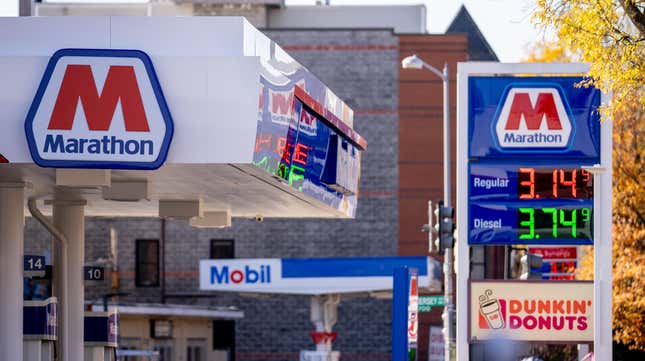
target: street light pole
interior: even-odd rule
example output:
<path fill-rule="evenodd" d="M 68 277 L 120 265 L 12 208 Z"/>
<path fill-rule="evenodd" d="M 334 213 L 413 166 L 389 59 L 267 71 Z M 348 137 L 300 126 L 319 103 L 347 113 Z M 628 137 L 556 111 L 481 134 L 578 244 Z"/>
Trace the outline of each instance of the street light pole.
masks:
<path fill-rule="evenodd" d="M 444 206 L 451 207 L 451 158 L 450 117 L 450 104 L 449 81 L 448 66 L 445 62 L 442 75 L 443 85 L 443 170 L 444 184 L 443 190 Z M 443 265 L 444 275 L 444 292 L 445 302 L 443 314 L 443 318 L 444 328 L 448 331 L 444 341 L 444 360 L 447 361 L 451 359 L 452 340 L 453 331 L 452 318 L 454 308 L 453 301 L 453 279 L 452 275 L 453 263 L 453 247 L 446 247 L 444 251 L 444 261 Z"/>
<path fill-rule="evenodd" d="M 449 80 L 448 64 L 444 62 L 443 72 L 441 72 L 418 57 L 415 54 L 402 60 L 402 67 L 405 69 L 419 69 L 424 68 L 429 70 L 442 79 L 443 85 L 443 201 L 444 207 L 452 207 L 451 202 L 451 156 L 450 119 L 450 103 Z M 452 342 L 451 338 L 454 333 L 452 322 L 454 312 L 453 293 L 453 279 L 452 275 L 453 265 L 453 248 L 451 246 L 444 249 L 444 260 L 443 264 L 444 278 L 444 298 L 445 302 L 443 314 L 443 328 L 447 331 L 444 337 L 444 360 L 449 361 L 451 357 Z"/>

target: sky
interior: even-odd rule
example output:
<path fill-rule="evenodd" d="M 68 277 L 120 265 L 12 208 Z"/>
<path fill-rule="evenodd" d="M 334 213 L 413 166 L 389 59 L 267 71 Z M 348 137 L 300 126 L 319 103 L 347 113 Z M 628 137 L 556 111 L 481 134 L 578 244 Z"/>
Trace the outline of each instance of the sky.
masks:
<path fill-rule="evenodd" d="M 535 29 L 531 22 L 531 14 L 535 5 L 535 0 L 401 0 L 330 0 L 331 5 L 382 5 L 425 4 L 427 11 L 428 32 L 433 33 L 443 33 L 453 19 L 462 4 L 464 4 L 485 37 L 502 62 L 517 62 L 526 57 L 528 46 L 543 38 L 542 31 Z M 286 0 L 287 5 L 310 5 L 315 4 L 316 0 Z"/>
<path fill-rule="evenodd" d="M 461 4 L 465 4 L 471 15 L 502 62 L 516 62 L 521 60 L 525 57 L 528 46 L 542 38 L 542 32 L 534 28 L 531 22 L 531 14 L 536 0 L 425 0 L 330 0 L 332 5 L 360 5 L 425 4 L 428 13 L 427 17 L 428 29 L 429 33 L 443 33 L 456 14 Z M 18 0 L 0 0 L 0 16 L 16 16 L 18 11 Z M 314 5 L 316 0 L 286 0 L 286 5 Z M 102 0 L 85 0 L 89 2 Z"/>

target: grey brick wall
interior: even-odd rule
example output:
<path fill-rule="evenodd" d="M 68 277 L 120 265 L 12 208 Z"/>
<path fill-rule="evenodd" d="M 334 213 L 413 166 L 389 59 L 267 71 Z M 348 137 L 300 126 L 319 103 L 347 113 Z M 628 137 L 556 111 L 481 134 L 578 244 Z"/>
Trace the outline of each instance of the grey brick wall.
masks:
<path fill-rule="evenodd" d="M 169 293 L 198 293 L 198 261 L 209 256 L 210 238 L 234 238 L 236 256 L 242 258 L 271 257 L 322 257 L 389 256 L 397 254 L 398 226 L 398 39 L 389 31 L 337 31 L 273 30 L 266 33 L 314 73 L 355 110 L 354 128 L 368 140 L 368 149 L 363 155 L 360 195 L 357 216 L 355 220 L 317 219 L 267 219 L 261 223 L 248 219 L 234 219 L 230 229 L 195 229 L 180 221 L 168 221 L 166 227 L 166 286 Z M 236 306 L 245 311 L 245 318 L 236 324 L 236 337 L 238 360 L 261 360 L 263 355 L 272 360 L 295 360 L 300 350 L 315 348 L 307 333 L 313 329 L 309 319 L 309 299 L 305 297 L 282 297 L 254 298 L 218 293 L 212 298 L 168 298 L 167 302 L 224 306 Z M 136 239 L 161 237 L 161 221 L 157 219 L 133 218 L 93 218 L 86 221 L 86 260 L 91 260 L 109 255 L 109 227 L 114 227 L 118 233 L 118 260 L 120 279 L 120 291 L 131 294 L 120 301 L 135 302 L 160 302 L 160 288 L 137 288 L 134 283 Z M 360 297 L 341 300 L 336 328 L 340 335 L 334 347 L 341 352 L 343 359 L 380 360 L 387 358 L 390 351 L 391 306 L 389 301 Z M 48 247 L 50 236 L 31 218 L 26 227 L 26 250 L 41 252 Z M 96 299 L 109 290 L 109 282 L 86 286 L 86 299 Z M 311 45 L 330 45 L 328 50 L 307 49 Z M 288 47 L 298 45 L 300 50 L 291 52 Z"/>

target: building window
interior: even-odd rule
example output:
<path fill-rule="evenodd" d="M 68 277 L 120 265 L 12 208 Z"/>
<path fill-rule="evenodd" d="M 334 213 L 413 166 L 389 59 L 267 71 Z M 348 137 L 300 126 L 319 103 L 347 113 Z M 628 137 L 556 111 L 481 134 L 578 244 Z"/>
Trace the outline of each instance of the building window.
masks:
<path fill-rule="evenodd" d="M 135 283 L 137 287 L 159 287 L 159 240 L 140 240 L 142 239 L 136 241 L 136 263 L 135 267 L 136 277 Z"/>
<path fill-rule="evenodd" d="M 210 259 L 228 259 L 235 258 L 234 249 L 234 239 L 211 239 L 210 248 Z"/>
<path fill-rule="evenodd" d="M 213 320 L 213 350 L 226 351 L 228 355 L 227 360 L 230 361 L 235 361 L 235 320 Z"/>
<path fill-rule="evenodd" d="M 206 361 L 205 355 L 206 343 L 205 339 L 190 338 L 187 339 L 186 360 L 189 361 Z"/>

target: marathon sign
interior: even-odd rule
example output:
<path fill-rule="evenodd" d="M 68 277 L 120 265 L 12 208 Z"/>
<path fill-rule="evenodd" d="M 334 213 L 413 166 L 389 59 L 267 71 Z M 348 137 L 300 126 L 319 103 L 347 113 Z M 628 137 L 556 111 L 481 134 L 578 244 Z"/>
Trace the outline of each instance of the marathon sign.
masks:
<path fill-rule="evenodd" d="M 472 281 L 470 287 L 470 342 L 477 342 L 495 339 L 502 339 L 519 341 L 584 343 L 593 341 L 593 282 L 577 281 L 547 282 L 513 281 Z"/>
<path fill-rule="evenodd" d="M 441 290 L 440 267 L 435 260 L 427 257 L 368 257 L 363 258 L 305 258 L 279 259 L 271 258 L 249 259 L 224 259 L 200 260 L 199 273 L 200 291 L 221 291 L 284 294 L 313 295 L 337 293 L 350 293 L 392 290 L 392 275 L 396 267 L 408 267 L 418 269 L 418 275 L 415 279 L 414 295 L 418 295 L 417 286 L 432 291 Z"/>
<path fill-rule="evenodd" d="M 568 107 L 556 87 L 528 88 L 510 87 L 501 103 L 497 118 L 494 124 L 498 144 L 500 148 L 563 148 L 568 145 L 572 132 L 572 123 L 567 111 Z"/>
<path fill-rule="evenodd" d="M 157 169 L 164 163 L 173 133 L 173 122 L 151 61 L 147 54 L 138 50 L 92 49 L 63 49 L 56 52 L 50 59 L 25 121 L 25 130 L 33 161 L 43 167 L 139 169 Z"/>
<path fill-rule="evenodd" d="M 579 85 L 587 78 L 578 76 L 470 76 L 468 82 L 467 92 L 468 106 L 468 154 L 470 158 L 498 160 L 507 159 L 517 161 L 518 157 L 550 157 L 556 155 L 574 163 L 594 164 L 600 162 L 600 113 L 596 110 L 600 107 L 601 93 L 595 87 Z"/>

